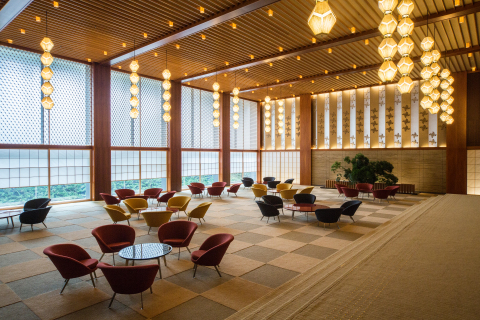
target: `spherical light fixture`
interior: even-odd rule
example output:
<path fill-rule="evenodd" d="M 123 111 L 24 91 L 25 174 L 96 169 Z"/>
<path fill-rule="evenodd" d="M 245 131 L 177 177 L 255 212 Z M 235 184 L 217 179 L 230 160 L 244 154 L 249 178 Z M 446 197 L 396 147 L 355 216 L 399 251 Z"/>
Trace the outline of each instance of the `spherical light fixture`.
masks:
<path fill-rule="evenodd" d="M 234 96 L 233 99 L 232 98 L 234 104 L 238 104 L 240 100 L 241 99 L 237 96 Z"/>
<path fill-rule="evenodd" d="M 441 110 L 446 111 L 449 105 L 447 101 L 443 101 L 440 105 Z"/>
<path fill-rule="evenodd" d="M 49 96 L 50 95 L 53 93 L 54 89 L 50 82 L 44 82 L 41 87 L 41 90 L 45 96 Z"/>
<path fill-rule="evenodd" d="M 430 80 L 430 82 L 434 88 L 438 88 L 438 85 L 439 87 L 441 81 L 439 77 L 437 76 L 433 76 Z"/>
<path fill-rule="evenodd" d="M 450 85 L 450 83 L 445 79 L 446 80 L 442 80 L 440 86 L 441 89 L 446 90 L 447 90 L 447 89 Z"/>
<path fill-rule="evenodd" d="M 213 112 L 213 116 L 215 119 L 219 118 L 220 114 L 220 111 L 217 109 L 216 108 Z"/>
<path fill-rule="evenodd" d="M 239 119 L 239 114 L 238 113 L 234 113 L 233 115 L 233 119 L 234 121 L 238 121 Z"/>
<path fill-rule="evenodd" d="M 165 101 L 163 105 L 163 108 L 165 112 L 169 112 L 171 109 L 171 103 L 170 105 L 169 101 Z"/>
<path fill-rule="evenodd" d="M 47 81 L 51 80 L 53 76 L 53 72 L 51 68 L 47 67 L 43 68 L 43 69 L 41 73 L 41 77 L 42 75 L 43 80 Z"/>
<path fill-rule="evenodd" d="M 454 89 L 451 85 L 447 88 L 447 92 L 451 95 L 453 94 L 454 90 Z"/>
<path fill-rule="evenodd" d="M 440 78 L 443 79 L 447 79 L 450 75 L 450 70 L 446 68 L 442 70 L 440 74 Z"/>
<path fill-rule="evenodd" d="M 239 106 L 235 104 L 232 108 L 233 112 L 239 112 Z"/>
<path fill-rule="evenodd" d="M 170 80 L 171 76 L 171 72 L 167 69 L 165 69 L 164 71 L 163 69 L 162 75 L 165 81 L 166 80 Z"/>
<path fill-rule="evenodd" d="M 54 45 L 50 38 L 46 37 L 44 37 L 41 42 L 40 45 L 44 52 L 49 52 L 53 49 Z"/>
<path fill-rule="evenodd" d="M 430 93 L 430 97 L 435 101 L 436 101 L 440 98 L 440 94 L 439 90 L 435 89 Z"/>
<path fill-rule="evenodd" d="M 265 120 L 265 125 L 270 125 L 271 124 L 271 120 L 268 118 L 266 119 Z"/>
<path fill-rule="evenodd" d="M 266 104 L 268 104 L 271 100 L 271 98 L 267 95 L 264 100 L 265 100 Z"/>
<path fill-rule="evenodd" d="M 284 111 L 284 109 L 281 105 L 278 109 L 279 114 L 280 113 L 283 113 Z"/>
<path fill-rule="evenodd" d="M 265 111 L 265 116 L 266 118 L 270 118 L 271 116 L 271 112 L 269 111 Z"/>
<path fill-rule="evenodd" d="M 398 62 L 397 67 L 399 72 L 403 75 L 407 75 L 413 70 L 414 66 L 414 64 L 411 58 L 407 56 L 405 56 Z"/>
<path fill-rule="evenodd" d="M 139 93 L 139 89 L 137 85 L 133 84 L 132 85 L 130 88 L 130 91 L 131 95 L 137 95 Z"/>
<path fill-rule="evenodd" d="M 433 60 L 433 56 L 431 52 L 423 52 L 422 56 L 421 57 L 421 62 L 426 66 L 430 66 L 432 64 Z"/>
<path fill-rule="evenodd" d="M 434 102 L 431 107 L 430 109 L 429 107 L 429 112 L 432 114 L 437 114 L 440 110 L 440 105 L 436 102 Z"/>
<path fill-rule="evenodd" d="M 213 87 L 214 92 L 215 91 L 218 91 L 220 87 L 219 83 L 217 82 L 215 82 L 212 87 Z"/>
<path fill-rule="evenodd" d="M 449 113 L 443 112 L 440 116 L 441 121 L 446 122 L 448 118 L 449 115 L 447 114 Z"/>
<path fill-rule="evenodd" d="M 392 81 L 395 77 L 397 72 L 397 68 L 395 64 L 391 61 L 384 61 L 379 70 L 378 74 L 380 78 L 383 82 Z"/>
<path fill-rule="evenodd" d="M 213 122 L 214 127 L 219 127 L 220 123 L 219 119 L 214 119 Z"/>
<path fill-rule="evenodd" d="M 378 3 L 379 9 L 385 14 L 391 13 L 394 10 L 398 3 L 398 0 L 379 0 Z"/>
<path fill-rule="evenodd" d="M 171 86 L 171 82 L 169 80 L 165 80 L 162 82 L 162 86 L 164 90 L 170 90 Z"/>
<path fill-rule="evenodd" d="M 403 56 L 409 55 L 412 51 L 414 47 L 414 44 L 413 39 L 412 41 L 410 37 L 404 37 L 406 38 L 402 38 L 398 45 L 398 52 Z"/>
<path fill-rule="evenodd" d="M 213 104 L 214 109 L 219 109 L 220 104 L 219 101 L 214 101 Z"/>
<path fill-rule="evenodd" d="M 46 97 L 44 97 L 41 101 L 43 108 L 49 110 L 53 108 L 54 104 L 53 100 L 48 96 Z"/>
<path fill-rule="evenodd" d="M 445 101 L 448 101 L 446 102 L 450 104 L 448 105 L 452 105 L 454 101 L 454 100 L 453 96 L 451 96 Z"/>
<path fill-rule="evenodd" d="M 283 120 L 284 118 L 284 114 L 280 113 L 278 116 L 278 118 L 279 120 Z"/>
<path fill-rule="evenodd" d="M 265 106 L 265 110 L 269 111 L 270 109 L 271 111 L 271 105 L 268 103 L 266 103 Z"/>
<path fill-rule="evenodd" d="M 437 62 L 439 61 L 441 57 L 441 53 L 438 50 L 434 49 L 436 50 L 432 50 L 433 62 Z"/>
<path fill-rule="evenodd" d="M 279 121 L 278 124 L 279 127 L 283 127 L 284 126 L 284 122 L 283 121 Z"/>
<path fill-rule="evenodd" d="M 395 17 L 391 14 L 386 14 L 383 18 L 378 28 L 381 33 L 385 36 L 391 36 L 394 32 L 397 27 L 397 21 Z"/>
<path fill-rule="evenodd" d="M 414 8 L 414 2 L 411 0 L 403 0 L 398 4 L 397 11 L 402 17 L 406 17 L 410 15 L 412 12 Z"/>
<path fill-rule="evenodd" d="M 447 121 L 446 119 L 446 124 L 450 125 L 448 124 L 453 124 L 454 120 L 454 118 L 450 115 L 449 114 Z"/>
<path fill-rule="evenodd" d="M 233 125 L 234 130 L 235 129 L 238 129 L 239 128 L 239 124 L 236 120 Z"/>
<path fill-rule="evenodd" d="M 284 100 L 280 100 L 277 102 L 280 108 L 281 107 L 284 105 Z"/>
<path fill-rule="evenodd" d="M 45 67 L 49 67 L 53 62 L 54 59 L 52 55 L 48 52 L 44 52 L 41 57 L 41 61 L 42 63 Z"/>
<path fill-rule="evenodd" d="M 336 21 L 336 17 L 328 4 L 328 0 L 317 0 L 316 4 L 308 19 L 308 24 L 314 35 L 323 34 L 329 34 L 334 25 Z"/>
<path fill-rule="evenodd" d="M 284 130 L 281 126 L 280 128 L 279 126 L 278 131 L 279 134 L 283 134 Z"/>
<path fill-rule="evenodd" d="M 434 75 L 436 75 L 440 72 L 441 68 L 439 64 L 436 62 L 435 62 L 430 65 L 430 66 L 432 70 Z"/>
<path fill-rule="evenodd" d="M 432 107 L 433 101 L 431 97 L 429 96 L 424 96 L 421 101 L 420 104 L 421 105 L 423 109 L 428 109 Z"/>
<path fill-rule="evenodd" d="M 446 80 L 450 83 L 451 86 L 454 82 L 454 77 L 450 75 L 451 76 L 448 76 Z"/>
<path fill-rule="evenodd" d="M 236 96 L 238 96 L 239 92 L 239 88 L 235 87 L 234 89 L 233 87 L 232 93 Z"/>
<path fill-rule="evenodd" d="M 429 95 L 433 92 L 434 88 L 433 87 L 429 81 L 425 81 L 421 86 L 420 88 L 424 95 Z"/>
<path fill-rule="evenodd" d="M 164 121 L 166 122 L 170 122 L 171 118 L 170 114 L 168 113 L 164 113 L 163 118 Z"/>
<path fill-rule="evenodd" d="M 129 66 L 131 70 L 131 71 L 136 73 L 138 71 L 139 67 L 138 60 L 132 60 L 132 61 Z"/>
<path fill-rule="evenodd" d="M 423 51 L 431 51 L 434 45 L 434 39 L 431 37 L 428 36 L 424 38 L 421 43 L 421 47 Z"/>
<path fill-rule="evenodd" d="M 219 100 L 220 95 L 219 92 L 215 91 L 212 95 L 214 100 Z"/>
<path fill-rule="evenodd" d="M 450 104 L 447 108 L 446 112 L 450 115 L 454 113 L 454 109 Z"/>
<path fill-rule="evenodd" d="M 421 74 L 421 76 L 424 80 L 428 80 L 432 77 L 433 73 L 433 71 L 431 67 L 427 66 L 423 68 L 420 74 Z"/>
<path fill-rule="evenodd" d="M 265 132 L 270 133 L 271 129 L 271 127 L 269 126 L 265 126 Z"/>
<path fill-rule="evenodd" d="M 397 27 L 397 31 L 403 38 L 412 34 L 414 28 L 414 24 L 412 20 L 410 18 L 406 17 L 406 18 L 401 19 Z"/>
<path fill-rule="evenodd" d="M 139 115 L 139 113 L 138 109 L 137 109 L 134 107 L 133 107 L 130 112 L 130 117 L 133 119 L 137 119 Z"/>
<path fill-rule="evenodd" d="M 450 97 L 450 93 L 449 95 L 448 91 L 442 91 L 441 96 L 440 96 L 442 100 L 446 101 Z"/>
<path fill-rule="evenodd" d="M 136 96 L 132 96 L 130 100 L 130 105 L 134 108 L 135 108 L 139 105 L 139 101 L 137 97 Z"/>
<path fill-rule="evenodd" d="M 167 101 L 169 101 L 171 98 L 171 93 L 167 90 L 168 91 L 164 91 L 163 95 L 163 99 Z"/>
<path fill-rule="evenodd" d="M 410 93 L 414 86 L 414 83 L 412 79 L 408 76 L 402 76 L 397 85 L 398 89 L 399 89 L 400 93 L 404 94 L 406 93 Z"/>
<path fill-rule="evenodd" d="M 390 60 L 393 58 L 397 51 L 397 44 L 393 38 L 384 38 L 378 48 L 378 51 L 380 55 L 384 60 L 386 59 Z"/>

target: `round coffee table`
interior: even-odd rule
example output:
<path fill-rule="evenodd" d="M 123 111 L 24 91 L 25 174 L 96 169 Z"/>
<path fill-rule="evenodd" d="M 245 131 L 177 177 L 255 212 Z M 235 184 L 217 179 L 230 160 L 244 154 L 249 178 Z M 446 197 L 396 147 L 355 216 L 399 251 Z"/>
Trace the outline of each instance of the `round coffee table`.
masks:
<path fill-rule="evenodd" d="M 139 212 L 140 214 L 144 212 L 151 211 L 159 212 L 164 211 L 172 211 L 174 213 L 179 211 L 180 210 L 176 208 L 164 207 L 148 207 L 150 208 L 142 209 Z"/>
<path fill-rule="evenodd" d="M 7 219 L 7 224 L 9 224 L 8 220 L 10 217 L 10 219 L 12 223 L 12 229 L 14 226 L 13 217 L 18 216 L 24 211 L 20 209 L 16 209 L 14 210 L 4 210 L 0 211 L 0 219 Z"/>
<path fill-rule="evenodd" d="M 269 190 L 267 191 L 271 193 L 275 196 L 276 196 L 281 193 L 281 192 L 275 189 L 271 190 Z"/>
<path fill-rule="evenodd" d="M 290 205 L 285 205 L 285 209 L 292 211 L 292 221 L 294 218 L 295 211 L 306 213 L 307 219 L 308 222 L 308 213 L 313 212 L 314 212 L 318 209 L 328 209 L 329 207 L 327 206 L 315 204 L 288 204 Z"/>
<path fill-rule="evenodd" d="M 172 247 L 169 245 L 161 243 L 147 243 L 143 244 L 140 244 L 127 247 L 119 251 L 119 256 L 126 260 L 126 265 L 128 266 L 130 260 L 132 260 L 132 265 L 134 265 L 136 260 L 147 260 L 156 259 L 158 263 L 159 267 L 159 273 L 160 279 L 162 279 L 160 257 L 163 257 L 165 266 L 167 266 L 167 264 L 165 256 L 172 251 Z"/>

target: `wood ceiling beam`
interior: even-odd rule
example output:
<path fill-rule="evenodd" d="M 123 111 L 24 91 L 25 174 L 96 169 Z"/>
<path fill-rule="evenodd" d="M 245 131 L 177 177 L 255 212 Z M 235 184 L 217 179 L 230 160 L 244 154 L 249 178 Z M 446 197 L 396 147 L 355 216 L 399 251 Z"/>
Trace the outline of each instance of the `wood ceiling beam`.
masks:
<path fill-rule="evenodd" d="M 282 52 L 267 56 L 220 68 L 211 71 L 199 73 L 194 75 L 176 79 L 183 82 L 192 81 L 198 79 L 215 75 L 217 73 L 221 73 L 230 72 L 246 68 L 250 68 L 257 65 L 264 64 L 316 51 L 323 50 L 347 44 L 353 42 L 361 41 L 382 35 L 379 30 L 377 28 L 326 41 L 297 48 L 290 50 L 285 50 Z M 415 27 L 420 27 L 426 25 L 427 23 L 435 23 L 475 13 L 480 12 L 480 2 L 477 2 L 470 5 L 452 9 L 437 14 L 433 14 L 419 19 L 414 19 Z"/>
<path fill-rule="evenodd" d="M 0 31 L 1 31 L 21 13 L 33 0 L 9 0 L 3 7 L 0 11 Z"/>
<path fill-rule="evenodd" d="M 146 44 L 138 47 L 135 49 L 135 53 L 137 56 L 155 49 L 183 38 L 221 24 L 225 22 L 275 3 L 282 0 L 248 0 L 244 2 L 217 13 L 211 16 L 194 23 L 178 29 L 163 37 L 157 38 Z M 134 57 L 134 50 L 129 50 L 101 62 L 103 63 L 109 63 L 111 66 Z"/>
<path fill-rule="evenodd" d="M 331 77 L 342 76 L 350 74 L 358 73 L 366 71 L 378 70 L 382 66 L 381 62 L 380 64 L 369 65 L 360 67 L 341 70 L 330 72 L 327 74 L 320 74 L 299 78 L 283 81 L 277 83 L 273 83 L 266 85 L 252 87 L 241 89 L 240 92 L 245 92 L 253 90 L 256 90 L 268 87 L 271 88 L 291 84 L 327 78 Z M 450 51 L 443 53 L 442 58 L 451 57 L 471 53 L 480 52 L 480 45 Z M 412 61 L 416 63 L 420 62 L 420 56 L 412 57 Z"/>

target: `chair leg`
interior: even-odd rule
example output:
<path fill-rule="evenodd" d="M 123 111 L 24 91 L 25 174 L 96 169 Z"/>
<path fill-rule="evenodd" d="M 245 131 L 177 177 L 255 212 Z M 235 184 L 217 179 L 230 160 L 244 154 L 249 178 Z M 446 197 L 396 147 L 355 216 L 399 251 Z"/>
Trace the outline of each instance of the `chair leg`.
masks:
<path fill-rule="evenodd" d="M 351 215 L 350 217 L 353 222 L 354 224 L 355 222 L 355 221 Z"/>
<path fill-rule="evenodd" d="M 141 292 L 141 310 L 143 310 L 143 292 Z"/>
<path fill-rule="evenodd" d="M 214 266 L 216 270 L 220 277 L 222 277 L 220 272 L 219 271 L 217 266 Z"/>
<path fill-rule="evenodd" d="M 179 247 L 178 259 L 179 261 L 180 255 L 180 249 L 182 248 Z"/>
<path fill-rule="evenodd" d="M 269 221 L 269 217 L 267 217 L 267 225 Z"/>
<path fill-rule="evenodd" d="M 97 279 L 96 271 L 93 272 L 94 274 L 95 279 Z"/>
<path fill-rule="evenodd" d="M 46 225 L 43 221 L 42 223 L 45 227 L 46 228 L 48 227 Z"/>
<path fill-rule="evenodd" d="M 164 261 L 164 265 L 167 266 L 166 256 L 163 256 Z"/>
<path fill-rule="evenodd" d="M 186 248 L 191 255 L 191 252 L 189 248 L 187 246 Z"/>
<path fill-rule="evenodd" d="M 194 266 L 194 271 L 193 278 L 195 278 L 196 273 L 198 266 L 196 263 Z"/>
<path fill-rule="evenodd" d="M 280 224 L 280 215 L 278 215 L 278 221 Z"/>
<path fill-rule="evenodd" d="M 104 257 L 105 253 L 103 253 L 99 260 L 100 262 L 103 257 Z"/>
<path fill-rule="evenodd" d="M 20 231 L 21 231 L 23 224 L 21 224 L 19 232 Z"/>
<path fill-rule="evenodd" d="M 151 286 L 150 289 L 151 294 L 153 294 L 153 291 Z"/>
<path fill-rule="evenodd" d="M 130 227 L 130 223 L 128 219 L 127 222 Z"/>
<path fill-rule="evenodd" d="M 263 220 L 264 216 L 262 216 L 261 220 Z"/>
<path fill-rule="evenodd" d="M 31 231 L 33 231 L 33 224 L 31 224 Z"/>
<path fill-rule="evenodd" d="M 113 264 L 115 267 L 115 258 L 114 253 L 112 253 Z"/>
<path fill-rule="evenodd" d="M 114 293 L 112 297 L 109 305 L 108 308 L 111 308 L 111 306 L 113 302 L 116 295 L 116 293 Z"/>
<path fill-rule="evenodd" d="M 60 294 L 62 294 L 65 288 L 69 281 L 69 279 L 65 279 L 65 281 L 64 286 L 63 286 L 61 291 Z"/>
<path fill-rule="evenodd" d="M 150 233 L 151 227 L 149 227 L 148 234 Z"/>
<path fill-rule="evenodd" d="M 338 229 L 340 229 L 338 223 L 336 223 Z"/>
<path fill-rule="evenodd" d="M 94 287 L 95 288 L 96 288 L 92 273 L 90 273 L 91 280 Z"/>

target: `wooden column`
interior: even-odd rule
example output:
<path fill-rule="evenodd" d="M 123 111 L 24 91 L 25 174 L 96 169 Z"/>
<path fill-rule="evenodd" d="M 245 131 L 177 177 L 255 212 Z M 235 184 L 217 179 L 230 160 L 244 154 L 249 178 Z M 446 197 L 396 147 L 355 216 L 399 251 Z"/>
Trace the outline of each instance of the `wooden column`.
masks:
<path fill-rule="evenodd" d="M 181 141 L 181 82 L 171 81 L 171 108 L 170 114 L 172 119 L 169 124 L 169 140 L 170 150 L 168 153 L 168 172 L 167 187 L 169 191 L 174 190 L 178 192 L 182 190 L 182 164 Z"/>
<path fill-rule="evenodd" d="M 446 181 L 447 185 L 446 189 L 447 193 L 462 194 L 467 194 L 467 152 L 466 148 L 467 136 L 467 72 L 458 72 L 451 75 L 456 79 L 453 85 L 455 90 L 453 94 L 455 111 L 453 115 L 454 119 L 454 123 L 447 126 L 447 139 L 446 162 L 447 177 Z"/>
<path fill-rule="evenodd" d="M 92 66 L 93 102 L 94 122 L 93 126 L 94 130 L 93 149 L 93 184 L 92 188 L 93 196 L 93 200 L 97 201 L 102 200 L 100 193 L 111 194 L 111 120 L 110 91 L 111 73 L 110 66 L 105 64 L 101 65 L 95 62 Z"/>
<path fill-rule="evenodd" d="M 230 131 L 231 127 L 230 122 L 230 92 L 224 92 L 220 94 L 220 178 L 219 176 L 220 181 L 227 183 L 227 186 L 230 185 Z"/>
<path fill-rule="evenodd" d="M 261 162 L 261 157 L 262 155 L 261 150 L 261 146 L 264 145 L 262 128 L 261 122 L 262 124 L 262 112 L 261 105 L 258 101 L 257 104 L 257 181 L 262 181 Z"/>
<path fill-rule="evenodd" d="M 311 125 L 312 125 L 311 118 L 311 94 L 301 94 L 300 97 L 300 161 L 300 184 L 305 185 L 311 185 L 311 148 L 312 144 L 311 131 L 312 130 Z"/>

